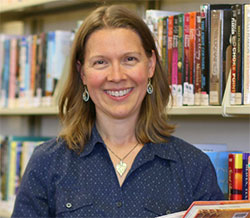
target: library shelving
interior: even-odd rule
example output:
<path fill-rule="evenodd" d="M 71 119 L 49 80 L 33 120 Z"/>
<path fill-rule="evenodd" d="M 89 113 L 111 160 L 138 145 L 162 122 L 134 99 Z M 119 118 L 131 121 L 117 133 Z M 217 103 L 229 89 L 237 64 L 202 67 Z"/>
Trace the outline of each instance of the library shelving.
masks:
<path fill-rule="evenodd" d="M 175 135 L 192 143 L 222 143 L 227 144 L 229 150 L 237 149 L 250 152 L 250 105 L 244 105 L 232 106 L 229 104 L 230 94 L 229 92 L 230 88 L 228 81 L 221 106 L 194 106 L 172 107 L 167 109 L 171 122 L 177 124 L 177 129 Z M 13 29 L 8 28 L 8 24 L 21 21 L 21 31 L 25 34 L 32 34 L 41 31 L 46 31 L 55 30 L 58 28 L 63 28 L 63 30 L 72 30 L 76 25 L 77 21 L 81 20 L 92 10 L 97 6 L 101 5 L 105 1 L 99 0 L 73 0 L 69 1 L 53 0 L 26 0 L 18 1 L 13 0 L 13 4 L 1 3 L 0 8 L 0 33 L 13 34 Z M 25 108 L 0 108 L 0 135 L 22 135 L 33 134 L 41 136 L 57 136 L 59 123 L 58 116 L 58 109 L 56 105 L 48 107 Z M 107 1 L 107 3 L 114 3 L 125 4 L 130 8 L 136 10 L 142 17 L 147 8 L 176 11 L 182 10 L 189 11 L 199 10 L 199 6 L 204 2 L 200 0 L 193 0 L 189 1 L 181 0 L 148 0 L 132 1 L 128 0 L 120 1 Z M 10 217 L 10 211 L 5 211 L 1 209 L 10 206 L 5 202 L 0 202 L 0 217 Z M 232 1 L 234 0 L 224 1 L 211 0 L 206 3 L 243 3 L 246 1 Z M 17 128 L 11 128 L 15 125 L 16 121 Z"/>

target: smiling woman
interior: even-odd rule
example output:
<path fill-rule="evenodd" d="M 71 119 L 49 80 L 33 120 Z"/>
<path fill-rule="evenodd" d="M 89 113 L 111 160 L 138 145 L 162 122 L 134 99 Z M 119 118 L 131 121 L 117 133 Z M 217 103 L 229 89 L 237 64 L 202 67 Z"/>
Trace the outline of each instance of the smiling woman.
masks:
<path fill-rule="evenodd" d="M 37 147 L 27 167 L 16 199 L 14 211 L 12 217 L 154 217 L 177 211 L 185 210 L 193 201 L 202 200 L 220 200 L 224 198 L 222 193 L 218 186 L 215 171 L 209 157 L 188 143 L 171 135 L 175 127 L 168 124 L 166 110 L 170 94 L 166 73 L 162 67 L 155 43 L 150 31 L 142 19 L 132 12 L 121 6 L 100 7 L 92 12 L 82 25 L 76 35 L 73 47 L 69 76 L 60 100 L 59 106 L 62 125 L 62 130 L 57 139 L 53 139 Z"/>

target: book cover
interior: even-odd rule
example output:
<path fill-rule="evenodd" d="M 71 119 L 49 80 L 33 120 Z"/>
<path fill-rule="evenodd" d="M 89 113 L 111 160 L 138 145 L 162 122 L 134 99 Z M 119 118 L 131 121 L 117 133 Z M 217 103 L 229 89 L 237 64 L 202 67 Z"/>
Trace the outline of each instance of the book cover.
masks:
<path fill-rule="evenodd" d="M 250 60 L 249 62 L 250 58 L 250 4 L 245 4 L 244 7 L 244 31 L 243 29 L 244 37 L 244 63 L 243 68 L 244 86 L 243 90 L 244 94 L 244 99 L 243 101 L 244 105 L 250 105 Z"/>
<path fill-rule="evenodd" d="M 243 153 L 242 156 L 243 154 L 242 160 L 243 158 L 242 174 L 243 175 L 242 179 L 243 183 L 242 188 L 242 198 L 243 200 L 247 200 L 248 198 L 248 191 L 249 193 L 248 186 L 248 173 L 249 175 L 248 166 L 248 159 L 250 155 L 250 153 Z"/>
<path fill-rule="evenodd" d="M 242 166 L 243 162 L 242 158 L 242 154 L 230 153 L 228 157 L 228 176 L 229 196 L 229 200 L 242 200 Z"/>
<path fill-rule="evenodd" d="M 222 88 L 221 84 L 222 82 L 222 73 L 221 69 L 222 65 L 221 60 L 221 22 L 223 15 L 223 10 L 212 10 L 211 13 L 211 28 L 210 32 L 211 32 L 210 53 L 210 70 L 209 75 L 210 73 L 209 86 L 209 104 L 212 105 L 220 105 L 222 98 L 221 92 Z"/>
<path fill-rule="evenodd" d="M 189 73 L 189 41 L 190 41 L 189 37 L 190 15 L 189 13 L 185 13 L 184 16 L 184 52 L 184 71 L 183 88 L 183 105 L 188 105 L 188 87 L 189 77 L 188 79 Z"/>
<path fill-rule="evenodd" d="M 0 167 L 1 185 L 1 200 L 7 200 L 7 191 L 6 193 L 8 182 L 7 184 L 8 161 L 8 138 L 4 136 L 0 142 L 0 148 L 1 152 L 0 161 Z"/>
<path fill-rule="evenodd" d="M 188 209 L 183 217 L 184 218 L 196 218 L 209 217 L 234 218 L 238 217 L 242 218 L 242 217 L 246 218 L 250 218 L 250 201 L 194 201 Z"/>

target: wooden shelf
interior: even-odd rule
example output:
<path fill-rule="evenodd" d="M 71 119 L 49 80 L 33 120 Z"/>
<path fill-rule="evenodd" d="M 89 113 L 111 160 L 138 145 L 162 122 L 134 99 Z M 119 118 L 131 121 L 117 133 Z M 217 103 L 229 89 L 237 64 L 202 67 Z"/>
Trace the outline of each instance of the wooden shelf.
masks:
<path fill-rule="evenodd" d="M 56 2 L 57 1 L 61 1 L 59 0 L 35 0 L 37 1 L 31 0 L 23 0 L 23 1 L 10 4 L 2 4 L 0 7 L 0 13 L 12 11 L 18 10 L 22 10 L 26 8 L 35 6 L 44 5 L 50 3 Z"/>
<path fill-rule="evenodd" d="M 14 206 L 14 200 L 12 201 L 4 201 L 0 200 L 0 217 L 3 218 L 7 218 L 11 217 L 11 213 L 12 213 Z"/>
<path fill-rule="evenodd" d="M 50 107 L 45 107 L 27 108 L 0 108 L 0 115 L 57 115 L 58 113 L 58 108 L 56 106 L 52 106 Z"/>
<path fill-rule="evenodd" d="M 171 115 L 222 115 L 222 106 L 184 106 L 182 107 L 173 107 L 168 109 L 168 114 Z"/>
<path fill-rule="evenodd" d="M 229 106 L 225 108 L 225 113 L 231 115 L 249 115 L 250 117 L 250 105 L 240 105 L 236 106 Z"/>

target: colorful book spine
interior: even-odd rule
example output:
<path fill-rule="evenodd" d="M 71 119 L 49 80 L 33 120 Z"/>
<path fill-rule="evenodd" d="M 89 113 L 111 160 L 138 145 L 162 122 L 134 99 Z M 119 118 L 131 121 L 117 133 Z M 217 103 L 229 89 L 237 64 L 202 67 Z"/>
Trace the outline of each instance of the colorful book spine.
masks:
<path fill-rule="evenodd" d="M 182 106 L 183 104 L 183 94 L 182 87 L 184 79 L 183 76 L 184 78 L 184 45 L 183 41 L 184 35 L 184 14 L 179 14 L 178 17 L 178 59 L 177 70 L 178 68 L 177 77 L 177 100 L 176 105 L 178 106 Z"/>
<path fill-rule="evenodd" d="M 195 74 L 194 76 L 195 70 L 195 49 L 196 51 L 195 45 L 196 25 L 196 13 L 198 12 L 190 12 L 190 27 L 189 31 L 190 35 L 189 53 L 189 92 L 188 105 L 194 105 L 194 82 Z"/>
<path fill-rule="evenodd" d="M 209 105 L 208 95 L 209 91 L 209 83 L 208 85 L 209 77 L 209 55 L 207 55 L 209 51 L 208 48 L 208 38 L 207 19 L 207 12 L 206 7 L 202 5 L 201 8 L 201 52 L 201 104 L 202 106 L 206 106 Z"/>
<path fill-rule="evenodd" d="M 230 153 L 229 156 L 228 160 L 229 162 L 228 166 L 229 170 L 228 175 L 229 197 L 229 200 L 242 200 L 242 165 L 243 163 L 242 154 Z"/>
<path fill-rule="evenodd" d="M 183 105 L 188 105 L 188 86 L 189 64 L 189 41 L 190 41 L 189 37 L 190 15 L 189 13 L 185 13 L 184 16 L 184 67 L 183 92 Z"/>
<path fill-rule="evenodd" d="M 243 181 L 242 194 L 242 198 L 243 200 L 247 200 L 248 198 L 248 191 L 249 193 L 248 186 L 248 173 L 249 175 L 248 166 L 248 159 L 250 155 L 250 153 L 244 153 L 242 154 L 243 158 L 242 156 L 243 162 L 243 164 L 242 168 L 243 166 L 242 172 L 243 176 L 242 181 Z"/>
<path fill-rule="evenodd" d="M 195 85 L 194 94 L 195 92 L 194 100 L 194 104 L 197 105 L 201 105 L 201 14 L 202 13 L 198 12 L 196 14 L 196 27 L 195 44 L 196 42 L 195 51 L 195 67 L 194 65 L 195 73 Z"/>
<path fill-rule="evenodd" d="M 232 7 L 231 30 L 231 38 L 232 52 L 231 69 L 231 89 L 230 104 L 232 105 L 236 104 L 236 68 L 237 50 L 237 26 L 236 11 L 236 7 L 234 4 Z"/>
<path fill-rule="evenodd" d="M 250 60 L 249 62 L 250 58 L 250 4 L 245 4 L 244 9 L 244 31 L 243 29 L 244 35 L 244 63 L 243 68 L 244 76 L 244 86 L 243 90 L 244 94 L 244 98 L 243 103 L 246 105 L 250 105 Z"/>
<path fill-rule="evenodd" d="M 173 18 L 174 18 L 173 16 L 169 16 L 168 19 L 168 57 L 167 55 L 168 63 L 168 79 L 170 86 L 172 83 L 172 61 L 173 45 Z"/>

